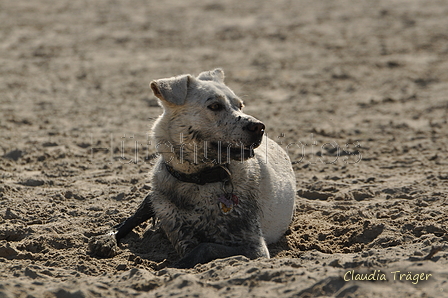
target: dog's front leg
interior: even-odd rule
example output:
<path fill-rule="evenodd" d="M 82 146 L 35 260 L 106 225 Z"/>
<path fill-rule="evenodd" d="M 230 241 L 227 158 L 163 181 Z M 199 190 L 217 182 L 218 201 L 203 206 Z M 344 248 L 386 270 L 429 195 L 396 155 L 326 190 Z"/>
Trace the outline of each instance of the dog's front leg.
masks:
<path fill-rule="evenodd" d="M 111 257 L 115 256 L 118 252 L 118 242 L 130 232 L 134 228 L 140 224 L 153 217 L 154 217 L 154 211 L 152 205 L 152 192 L 146 196 L 146 197 L 137 210 L 133 215 L 121 223 L 113 227 L 111 231 L 104 235 L 99 236 L 92 238 L 89 244 L 89 249 L 91 253 L 100 257 Z"/>
<path fill-rule="evenodd" d="M 203 264 L 219 258 L 224 258 L 237 255 L 243 255 L 251 259 L 255 259 L 260 257 L 264 257 L 269 258 L 269 252 L 263 239 L 261 243 L 250 245 L 246 245 L 233 247 L 214 243 L 201 243 L 188 253 L 176 263 L 175 263 L 173 267 L 182 269 L 191 268 L 198 264 Z"/>
<path fill-rule="evenodd" d="M 116 231 L 115 236 L 117 243 L 130 232 L 132 231 L 132 229 L 144 222 L 154 217 L 155 214 L 152 205 L 152 200 L 153 196 L 152 193 L 149 193 L 133 215 L 121 223 L 112 228 Z"/>

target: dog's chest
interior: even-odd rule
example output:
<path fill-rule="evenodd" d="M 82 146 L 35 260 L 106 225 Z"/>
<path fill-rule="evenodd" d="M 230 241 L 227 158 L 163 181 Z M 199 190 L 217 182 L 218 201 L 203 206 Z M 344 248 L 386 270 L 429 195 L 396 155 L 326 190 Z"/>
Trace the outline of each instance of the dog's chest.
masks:
<path fill-rule="evenodd" d="M 211 216 L 226 215 L 230 215 L 234 213 L 241 213 L 246 209 L 252 209 L 251 205 L 255 204 L 255 198 L 253 189 L 225 185 L 221 183 L 214 183 L 214 185 L 200 186 L 191 186 L 189 185 L 177 188 L 167 196 L 165 198 L 175 209 L 176 207 L 178 213 L 187 216 L 197 213 L 203 213 L 208 214 Z"/>
<path fill-rule="evenodd" d="M 199 186 L 188 184 L 180 185 L 176 188 L 171 188 L 171 191 L 160 196 L 154 203 L 154 207 L 158 218 L 172 229 L 177 230 L 176 225 L 189 226 L 190 229 L 208 231 L 213 234 L 217 228 L 235 230 L 239 224 L 246 225 L 242 222 L 257 220 L 259 209 L 257 205 L 255 190 L 251 186 L 243 188 L 235 185 L 231 188 L 225 187 L 220 183 L 214 183 L 213 185 Z"/>

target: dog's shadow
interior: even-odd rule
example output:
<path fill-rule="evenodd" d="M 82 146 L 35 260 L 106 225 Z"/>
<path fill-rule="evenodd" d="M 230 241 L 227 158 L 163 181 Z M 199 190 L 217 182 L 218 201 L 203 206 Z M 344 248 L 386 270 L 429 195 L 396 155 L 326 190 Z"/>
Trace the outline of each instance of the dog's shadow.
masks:
<path fill-rule="evenodd" d="M 161 228 L 146 227 L 144 225 L 137 227 L 121 240 L 121 247 L 125 246 L 134 256 L 133 259 L 141 259 L 146 261 L 151 268 L 158 270 L 162 269 L 166 267 L 170 267 L 178 261 L 180 257 L 179 256 Z M 291 248 L 287 238 L 287 232 L 275 243 L 268 245 L 271 257 L 275 257 L 283 255 L 286 252 L 291 251 Z"/>

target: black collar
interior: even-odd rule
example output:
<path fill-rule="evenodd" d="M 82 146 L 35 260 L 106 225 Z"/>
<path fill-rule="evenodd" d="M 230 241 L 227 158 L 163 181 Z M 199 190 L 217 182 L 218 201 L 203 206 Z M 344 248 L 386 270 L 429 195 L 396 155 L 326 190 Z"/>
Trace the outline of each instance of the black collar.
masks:
<path fill-rule="evenodd" d="M 188 174 L 177 171 L 172 167 L 166 163 L 165 164 L 166 168 L 171 175 L 179 180 L 183 182 L 194 183 L 201 185 L 208 183 L 221 182 L 230 180 L 231 174 L 226 165 L 221 165 L 214 167 L 207 168 L 198 173 Z"/>

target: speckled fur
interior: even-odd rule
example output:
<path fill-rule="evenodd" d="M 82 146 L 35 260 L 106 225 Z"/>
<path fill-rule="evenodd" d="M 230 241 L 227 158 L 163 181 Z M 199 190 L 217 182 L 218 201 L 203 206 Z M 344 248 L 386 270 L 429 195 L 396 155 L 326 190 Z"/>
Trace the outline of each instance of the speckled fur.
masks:
<path fill-rule="evenodd" d="M 166 172 L 161 160 L 158 166 L 159 170 L 153 178 L 154 192 L 154 198 L 163 198 L 153 200 L 153 207 L 162 227 L 180 255 L 184 255 L 200 243 L 207 242 L 233 246 L 244 246 L 259 247 L 253 255 L 249 252 L 241 253 L 252 257 L 269 256 L 262 235 L 260 223 L 260 210 L 257 200 L 259 193 L 257 186 L 260 182 L 257 174 L 243 169 L 242 175 L 235 175 L 238 180 L 234 185 L 233 193 L 239 197 L 239 204 L 228 214 L 223 214 L 219 206 L 218 198 L 223 192 L 221 183 L 212 183 L 204 185 L 198 185 L 179 181 Z M 235 170 L 231 167 L 230 171 Z"/>

